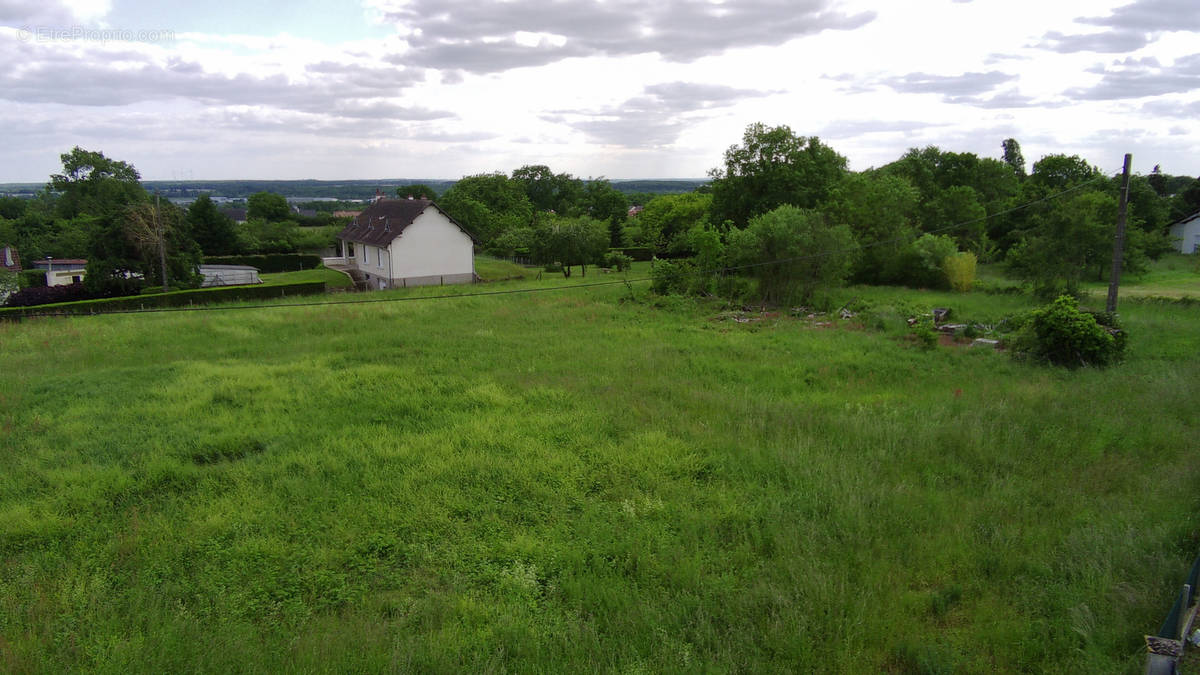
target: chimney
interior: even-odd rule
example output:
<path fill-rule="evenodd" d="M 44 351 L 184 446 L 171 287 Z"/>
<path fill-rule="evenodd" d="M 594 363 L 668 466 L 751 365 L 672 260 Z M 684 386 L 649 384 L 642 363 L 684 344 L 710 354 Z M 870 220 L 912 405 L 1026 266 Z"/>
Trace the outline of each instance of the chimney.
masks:
<path fill-rule="evenodd" d="M 384 196 L 383 192 L 378 188 L 377 188 L 374 200 L 376 202 L 383 200 Z"/>
<path fill-rule="evenodd" d="M 412 194 L 408 194 L 407 196 L 407 200 L 413 200 L 413 196 Z"/>

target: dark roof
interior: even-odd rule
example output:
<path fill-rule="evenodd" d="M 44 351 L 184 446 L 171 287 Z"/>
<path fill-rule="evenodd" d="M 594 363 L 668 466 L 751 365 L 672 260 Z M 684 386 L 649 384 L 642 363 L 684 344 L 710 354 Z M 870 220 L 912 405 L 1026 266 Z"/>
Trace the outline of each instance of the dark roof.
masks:
<path fill-rule="evenodd" d="M 47 269 L 50 264 L 57 266 L 66 266 L 70 268 L 82 267 L 86 266 L 88 261 L 85 259 L 63 259 L 55 258 L 48 261 L 44 259 L 34 261 L 33 265 L 40 269 Z"/>
<path fill-rule="evenodd" d="M 18 253 L 14 247 L 8 245 L 0 247 L 0 269 L 18 272 L 22 270 Z"/>
<path fill-rule="evenodd" d="M 382 247 L 386 247 L 408 227 L 415 219 L 429 208 L 434 208 L 475 241 L 475 237 L 429 199 L 380 199 L 372 203 L 357 216 L 338 235 L 339 239 Z"/>

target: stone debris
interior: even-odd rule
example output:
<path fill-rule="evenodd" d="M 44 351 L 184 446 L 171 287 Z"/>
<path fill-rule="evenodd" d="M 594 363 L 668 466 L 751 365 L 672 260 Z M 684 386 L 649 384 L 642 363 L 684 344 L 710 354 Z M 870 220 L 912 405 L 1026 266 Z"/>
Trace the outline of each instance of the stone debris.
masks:
<path fill-rule="evenodd" d="M 999 340 L 983 338 L 976 338 L 971 345 L 973 347 L 985 347 L 998 348 L 999 344 Z"/>

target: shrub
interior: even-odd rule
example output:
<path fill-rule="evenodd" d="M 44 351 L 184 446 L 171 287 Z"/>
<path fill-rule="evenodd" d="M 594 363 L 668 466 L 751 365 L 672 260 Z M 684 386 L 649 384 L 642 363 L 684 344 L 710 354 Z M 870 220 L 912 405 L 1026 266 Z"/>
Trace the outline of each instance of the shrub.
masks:
<path fill-rule="evenodd" d="M 976 255 L 972 253 L 956 253 L 945 258 L 943 262 L 943 269 L 946 277 L 952 289 L 961 292 L 968 292 L 973 288 L 976 276 Z"/>
<path fill-rule="evenodd" d="M 1083 366 L 1106 366 L 1120 361 L 1124 354 L 1126 336 L 1112 315 L 1088 313 L 1080 310 L 1075 299 L 1064 294 L 1050 304 L 1032 311 L 1013 342 L 1014 352 L 1040 361 L 1072 368 Z M 1107 322 L 1106 326 L 1097 321 L 1097 316 Z"/>
<path fill-rule="evenodd" d="M 20 274 L 20 278 L 19 282 L 20 288 L 46 287 L 46 272 L 41 270 L 33 269 L 30 270 L 23 270 Z"/>
<path fill-rule="evenodd" d="M 68 302 L 88 299 L 93 297 L 81 282 L 64 285 L 31 287 L 22 289 L 9 296 L 4 306 L 9 307 L 21 307 L 63 302 Z"/>
<path fill-rule="evenodd" d="M 830 226 L 820 212 L 784 205 L 752 219 L 746 229 L 730 231 L 727 247 L 730 262 L 757 279 L 760 296 L 764 301 L 782 304 L 809 301 L 818 290 L 840 285 L 844 282 L 858 253 L 850 227 L 844 225 Z"/>
<path fill-rule="evenodd" d="M 620 271 L 628 271 L 631 267 L 631 263 L 633 262 L 633 258 L 620 252 L 610 251 L 603 257 L 603 266 Z"/>
<path fill-rule="evenodd" d="M 651 290 L 655 293 L 662 295 L 674 293 L 684 294 L 689 291 L 695 270 L 693 264 L 689 261 L 684 260 L 678 261 L 656 260 L 651 271 Z"/>

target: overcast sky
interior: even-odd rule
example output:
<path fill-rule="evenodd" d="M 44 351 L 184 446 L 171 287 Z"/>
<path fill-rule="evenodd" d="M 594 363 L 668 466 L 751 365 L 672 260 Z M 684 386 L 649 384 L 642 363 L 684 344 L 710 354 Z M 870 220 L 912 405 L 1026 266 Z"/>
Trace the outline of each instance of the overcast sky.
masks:
<path fill-rule="evenodd" d="M 1030 164 L 1046 153 L 1080 154 L 1107 172 L 1118 172 L 1125 152 L 1134 153 L 1134 170 L 1200 176 L 1200 0 L 909 0 L 902 2 L 839 0 L 369 0 L 351 2 L 211 0 L 181 9 L 161 0 L 0 0 L 0 182 L 40 182 L 59 169 L 58 156 L 76 144 L 134 164 L 146 179 L 289 179 L 450 178 L 544 162 L 557 172 L 614 178 L 703 177 L 750 123 L 785 124 L 801 135 L 816 135 L 847 157 L 855 170 L 886 164 L 909 148 L 929 145 L 999 158 L 1002 139 L 1017 137 Z"/>

